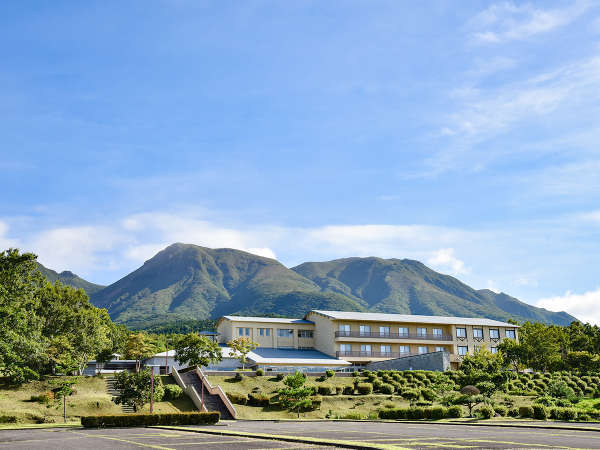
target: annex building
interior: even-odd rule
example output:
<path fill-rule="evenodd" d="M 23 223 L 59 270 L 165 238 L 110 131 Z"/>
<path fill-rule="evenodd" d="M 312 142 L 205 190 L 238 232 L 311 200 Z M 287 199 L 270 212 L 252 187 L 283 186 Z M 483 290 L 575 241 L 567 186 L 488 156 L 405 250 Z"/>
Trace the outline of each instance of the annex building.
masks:
<path fill-rule="evenodd" d="M 217 324 L 218 342 L 223 345 L 237 337 L 248 337 L 260 345 L 248 356 L 251 360 L 254 355 L 256 365 L 270 369 L 286 367 L 320 367 L 339 368 L 350 365 L 363 366 L 375 362 L 439 352 L 447 354 L 452 368 L 458 367 L 463 356 L 485 345 L 492 353 L 496 353 L 498 344 L 505 338 L 518 340 L 518 326 L 505 322 L 482 318 L 472 318 L 333 311 L 310 310 L 303 319 L 227 316 L 220 318 Z"/>

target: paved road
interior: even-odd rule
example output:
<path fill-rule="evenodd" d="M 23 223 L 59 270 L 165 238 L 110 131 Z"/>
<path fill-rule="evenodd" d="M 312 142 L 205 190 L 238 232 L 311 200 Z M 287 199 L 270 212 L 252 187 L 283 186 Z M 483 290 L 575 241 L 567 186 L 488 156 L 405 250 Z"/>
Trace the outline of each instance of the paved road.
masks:
<path fill-rule="evenodd" d="M 229 423 L 226 429 L 259 433 L 281 434 L 296 436 L 307 436 L 332 439 L 358 441 L 392 445 L 407 448 L 540 448 L 600 448 L 600 431 L 584 431 L 526 428 L 505 428 L 488 426 L 445 425 L 433 423 L 384 423 L 362 422 L 263 422 L 237 421 Z"/>
<path fill-rule="evenodd" d="M 318 438 L 381 444 L 404 448 L 600 448 L 600 432 L 527 428 L 503 428 L 487 426 L 444 425 L 433 423 L 417 423 L 323 422 L 253 422 L 237 421 L 224 423 L 211 427 L 187 427 L 195 431 L 210 430 L 240 431 L 295 436 L 308 436 Z M 153 448 L 158 449 L 220 449 L 315 448 L 327 448 L 304 444 L 243 437 L 214 435 L 189 431 L 148 428 L 94 430 L 84 429 L 16 430 L 0 430 L 0 449 L 79 449 L 88 450 Z"/>
<path fill-rule="evenodd" d="M 52 450 L 56 449 L 73 450 L 92 450 L 135 449 L 139 450 L 144 448 L 169 450 L 190 449 L 222 450 L 229 449 L 266 449 L 315 448 L 324 449 L 328 448 L 278 441 L 226 436 L 220 436 L 183 431 L 172 431 L 148 428 L 129 428 L 125 429 L 104 429 L 100 430 L 80 429 L 19 430 L 0 430 L 0 450 L 7 449 L 15 450 L 32 449 Z"/>

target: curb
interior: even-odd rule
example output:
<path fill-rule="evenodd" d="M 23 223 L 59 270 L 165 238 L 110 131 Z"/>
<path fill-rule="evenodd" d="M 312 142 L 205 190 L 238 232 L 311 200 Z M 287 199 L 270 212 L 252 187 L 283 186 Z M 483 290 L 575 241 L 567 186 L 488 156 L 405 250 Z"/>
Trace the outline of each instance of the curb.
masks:
<path fill-rule="evenodd" d="M 68 428 L 83 428 L 80 423 L 75 424 L 51 424 L 47 425 L 37 424 L 17 424 L 5 426 L 0 426 L 0 432 L 6 430 L 22 430 L 41 429 L 45 429 Z"/>
<path fill-rule="evenodd" d="M 255 433 L 239 431 L 218 430 L 212 430 L 201 428 L 190 428 L 175 426 L 151 426 L 150 428 L 190 432 L 226 436 L 230 436 L 245 437 L 289 442 L 304 443 L 320 445 L 331 445 L 335 447 L 357 449 L 385 449 L 408 450 L 403 447 L 392 445 L 380 444 L 357 441 L 341 440 L 306 437 L 283 435 L 275 435 L 263 433 Z"/>

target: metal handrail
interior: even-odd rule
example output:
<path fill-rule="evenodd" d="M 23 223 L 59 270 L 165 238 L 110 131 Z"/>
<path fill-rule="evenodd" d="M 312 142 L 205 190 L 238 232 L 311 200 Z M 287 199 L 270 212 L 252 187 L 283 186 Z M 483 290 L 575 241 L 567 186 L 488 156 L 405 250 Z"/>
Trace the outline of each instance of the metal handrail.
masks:
<path fill-rule="evenodd" d="M 336 351 L 336 357 L 367 357 L 390 358 L 395 358 L 409 356 L 419 355 L 424 353 L 412 352 L 386 352 L 364 351 Z"/>
<path fill-rule="evenodd" d="M 206 385 L 208 392 L 212 395 L 218 395 L 222 400 L 234 419 L 237 417 L 237 412 L 230 400 L 222 389 L 218 384 L 216 387 L 212 385 L 200 367 L 196 365 L 196 372 L 201 380 L 202 383 Z"/>
<path fill-rule="evenodd" d="M 448 341 L 452 341 L 453 339 L 451 335 L 437 334 L 425 334 L 403 333 L 385 333 L 377 332 L 343 331 L 335 331 L 335 337 L 370 338 L 400 339 L 410 339 L 429 340 Z"/>

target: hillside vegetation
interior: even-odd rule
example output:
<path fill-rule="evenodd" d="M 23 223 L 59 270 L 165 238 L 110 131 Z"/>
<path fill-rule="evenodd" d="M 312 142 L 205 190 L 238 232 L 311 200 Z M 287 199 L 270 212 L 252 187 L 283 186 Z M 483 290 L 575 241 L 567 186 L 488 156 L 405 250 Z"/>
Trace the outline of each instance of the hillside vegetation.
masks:
<path fill-rule="evenodd" d="M 554 313 L 522 302 L 505 294 L 497 294 L 488 290 L 475 290 L 453 277 L 435 272 L 418 261 L 374 258 L 349 258 L 325 262 L 304 263 L 290 270 L 275 260 L 232 249 L 212 249 L 186 244 L 173 244 L 160 252 L 138 269 L 111 285 L 92 294 L 90 299 L 96 306 L 107 309 L 113 320 L 138 328 L 180 320 L 217 318 L 227 314 L 301 317 L 310 309 L 358 311 L 473 317 L 486 317 L 499 320 L 538 321 L 565 325 L 576 319 L 565 313 Z"/>

